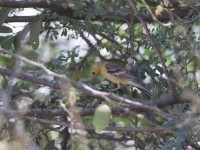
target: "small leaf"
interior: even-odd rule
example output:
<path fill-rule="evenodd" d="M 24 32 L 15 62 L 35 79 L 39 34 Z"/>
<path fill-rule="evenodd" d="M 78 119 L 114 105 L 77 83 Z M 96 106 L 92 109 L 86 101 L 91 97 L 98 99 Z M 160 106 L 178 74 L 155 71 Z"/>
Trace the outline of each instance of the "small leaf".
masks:
<path fill-rule="evenodd" d="M 102 42 L 102 44 L 108 44 L 108 40 L 106 39 L 104 39 L 100 42 Z"/>
<path fill-rule="evenodd" d="M 117 34 L 122 37 L 126 35 L 127 33 L 123 30 L 119 30 L 118 29 Z"/>
<path fill-rule="evenodd" d="M 39 36 L 41 29 L 41 20 L 36 20 L 38 21 L 31 21 L 30 24 L 30 43 L 33 48 L 33 49 L 37 49 L 39 45 Z"/>
<path fill-rule="evenodd" d="M 0 37 L 0 46 L 5 49 L 10 49 L 13 43 L 14 39 L 14 37 L 12 36 L 8 36 L 6 37 Z"/>
<path fill-rule="evenodd" d="M 147 121 L 142 119 L 141 118 L 138 122 L 138 127 L 148 127 L 149 125 Z"/>
<path fill-rule="evenodd" d="M 13 42 L 15 50 L 19 50 L 22 49 L 22 43 L 21 42 L 25 39 L 27 35 L 30 30 L 30 28 L 29 23 L 22 29 L 24 30 L 22 30 L 15 35 L 14 37 L 14 41 Z"/>
<path fill-rule="evenodd" d="M 10 27 L 4 26 L 0 26 L 0 33 L 12 33 L 12 29 Z"/>
<path fill-rule="evenodd" d="M 8 16 L 8 15 L 11 10 L 11 8 L 1 8 L 0 11 L 0 25 L 2 25 L 5 21 Z"/>
<path fill-rule="evenodd" d="M 101 129 L 106 129 L 104 128 L 108 127 L 109 122 L 111 114 L 111 110 L 109 106 L 105 104 L 103 104 L 98 107 L 96 109 L 93 121 L 93 125 L 95 126 L 95 129 L 97 132 L 103 130 Z"/>
<path fill-rule="evenodd" d="M 50 140 L 52 141 L 48 142 L 44 149 L 45 150 L 54 150 L 55 140 Z"/>

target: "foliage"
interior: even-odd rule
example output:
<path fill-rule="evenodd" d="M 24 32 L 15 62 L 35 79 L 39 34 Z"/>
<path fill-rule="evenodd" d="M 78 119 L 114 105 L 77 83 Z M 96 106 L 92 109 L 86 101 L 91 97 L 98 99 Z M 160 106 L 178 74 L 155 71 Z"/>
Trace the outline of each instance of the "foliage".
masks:
<path fill-rule="evenodd" d="M 23 149 L 37 147 L 43 149 L 114 149 L 119 147 L 141 149 L 160 149 L 164 150 L 171 149 L 199 149 L 199 105 L 200 62 L 199 43 L 199 1 L 153 1 L 149 0 L 133 1 L 137 9 L 149 29 L 150 37 L 130 4 L 131 0 L 126 1 L 122 0 L 105 0 L 101 1 L 87 0 L 64 1 L 58 1 L 53 9 L 50 4 L 48 9 L 38 4 L 39 15 L 31 18 L 22 30 L 18 31 L 10 24 L 9 19 L 15 19 L 11 16 L 24 11 L 25 6 L 13 8 L 1 6 L 0 13 L 0 63 L 1 100 L 0 116 L 2 121 L 0 125 L 1 138 L 0 145 L 7 145 L 6 149 Z M 145 87 L 154 93 L 153 97 L 148 97 L 135 88 L 129 87 L 124 87 L 110 94 L 110 90 L 116 86 L 103 78 L 92 79 L 90 73 L 90 65 L 99 60 L 115 62 L 123 66 L 140 81 L 144 82 Z M 76 86 L 80 82 L 94 90 L 88 93 Z M 56 73 L 65 75 L 71 80 L 65 80 L 48 72 L 44 67 Z M 66 85 L 66 89 L 52 88 L 55 83 Z M 113 95 L 121 97 L 122 101 L 118 102 L 108 97 Z M 11 75 L 5 74 L 1 69 L 8 69 L 12 71 Z M 167 22 L 162 22 L 163 17 L 166 21 L 167 13 L 171 14 Z M 26 78 L 22 75 L 17 75 L 16 71 L 30 76 Z M 179 13 L 185 9 L 185 16 Z M 82 110 L 82 114 L 75 113 Z M 51 115 L 57 113 L 56 117 Z M 62 13 L 63 8 L 66 12 Z M 170 99 L 171 95 L 175 97 Z"/>

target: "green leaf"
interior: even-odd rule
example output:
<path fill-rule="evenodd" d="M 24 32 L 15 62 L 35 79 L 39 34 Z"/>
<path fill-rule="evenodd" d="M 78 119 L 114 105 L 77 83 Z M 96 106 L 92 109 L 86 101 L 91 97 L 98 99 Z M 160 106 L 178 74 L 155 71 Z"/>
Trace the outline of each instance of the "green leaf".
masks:
<path fill-rule="evenodd" d="M 122 37 L 126 35 L 127 33 L 123 30 L 119 30 L 118 29 L 117 34 Z"/>
<path fill-rule="evenodd" d="M 48 142 L 44 149 L 45 150 L 54 150 L 55 140 L 50 140 L 52 141 Z"/>
<path fill-rule="evenodd" d="M 5 21 L 8 16 L 8 15 L 11 10 L 11 8 L 1 8 L 0 11 L 0 25 L 2 25 Z"/>
<path fill-rule="evenodd" d="M 0 26 L 0 33 L 12 33 L 12 29 L 10 27 L 4 26 Z"/>
<path fill-rule="evenodd" d="M 12 46 L 14 39 L 14 37 L 13 36 L 1 37 L 0 35 L 0 46 L 5 49 L 10 49 Z"/>
<path fill-rule="evenodd" d="M 38 58 L 38 53 L 36 51 L 32 50 L 28 51 L 24 51 L 24 55 L 26 58 L 34 60 Z"/>
<path fill-rule="evenodd" d="M 13 43 L 14 44 L 14 48 L 17 50 L 22 49 L 21 41 L 23 41 L 27 35 L 27 34 L 30 30 L 30 27 L 28 23 L 23 29 L 24 30 L 22 30 L 15 35 Z"/>
<path fill-rule="evenodd" d="M 33 49 L 37 49 L 39 45 L 39 36 L 41 29 L 41 19 L 36 21 L 31 21 L 30 24 L 30 43 L 33 48 Z"/>
<path fill-rule="evenodd" d="M 146 120 L 140 119 L 138 122 L 138 127 L 148 127 L 149 125 L 149 124 Z"/>
<path fill-rule="evenodd" d="M 95 126 L 95 129 L 97 132 L 102 130 L 106 128 L 107 127 L 108 127 L 109 122 L 111 114 L 111 110 L 109 106 L 105 104 L 101 104 L 103 105 L 98 106 L 96 109 L 93 121 L 93 125 Z"/>
<path fill-rule="evenodd" d="M 7 66 L 13 61 L 9 58 L 7 58 L 1 54 L 0 55 L 0 66 Z"/>

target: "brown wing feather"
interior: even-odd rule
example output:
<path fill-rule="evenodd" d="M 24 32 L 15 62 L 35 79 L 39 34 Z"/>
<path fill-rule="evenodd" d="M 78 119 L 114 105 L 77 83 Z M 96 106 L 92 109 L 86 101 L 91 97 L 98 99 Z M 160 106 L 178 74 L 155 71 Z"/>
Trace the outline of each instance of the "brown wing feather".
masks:
<path fill-rule="evenodd" d="M 138 83 L 137 77 L 134 76 L 129 73 L 131 72 L 128 72 L 128 71 L 124 69 L 124 67 L 120 65 L 115 63 L 107 62 L 105 66 L 107 70 L 108 73 L 110 73 L 115 76 L 122 79 L 129 79 L 130 81 Z"/>
<path fill-rule="evenodd" d="M 105 66 L 108 73 L 110 73 L 118 78 L 125 79 L 130 79 L 128 80 L 132 81 L 132 85 L 138 88 L 143 91 L 150 96 L 152 96 L 152 92 L 143 87 L 141 83 L 138 83 L 140 82 L 136 79 L 138 78 L 136 77 L 131 74 L 126 70 L 122 66 L 115 63 L 106 62 Z"/>

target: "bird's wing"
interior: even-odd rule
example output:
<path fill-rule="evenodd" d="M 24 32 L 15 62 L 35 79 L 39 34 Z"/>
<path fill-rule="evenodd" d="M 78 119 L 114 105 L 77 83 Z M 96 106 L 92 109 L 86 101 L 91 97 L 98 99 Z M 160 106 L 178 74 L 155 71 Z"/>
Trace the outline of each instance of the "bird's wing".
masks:
<path fill-rule="evenodd" d="M 108 73 L 113 74 L 111 75 L 118 77 L 116 78 L 127 79 L 133 82 L 138 82 L 137 77 L 135 77 L 132 75 L 120 65 L 115 63 L 114 63 L 109 62 L 105 64 L 106 69 Z"/>
<path fill-rule="evenodd" d="M 123 67 L 115 63 L 107 62 L 105 65 L 107 72 L 113 75 L 117 75 L 115 76 L 122 74 L 124 74 L 126 71 Z"/>
<path fill-rule="evenodd" d="M 115 63 L 113 63 L 107 62 L 106 64 L 105 62 L 105 67 L 107 71 L 107 72 L 120 79 L 125 79 L 131 81 L 130 83 L 132 84 L 129 84 L 138 88 L 146 93 L 151 96 L 152 96 L 152 92 L 143 87 L 144 86 L 140 83 L 139 82 L 135 76 L 131 75 L 128 71 L 124 69 L 125 68 Z"/>

